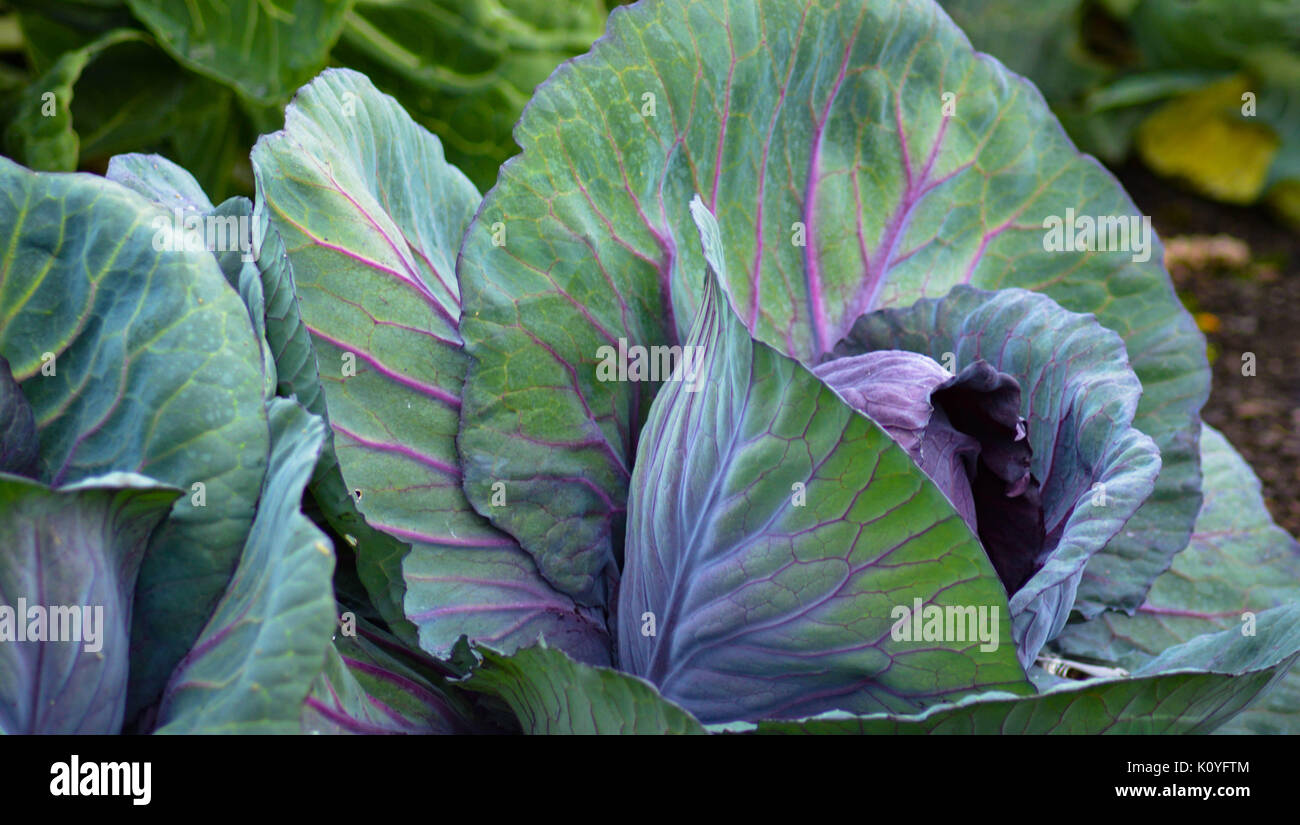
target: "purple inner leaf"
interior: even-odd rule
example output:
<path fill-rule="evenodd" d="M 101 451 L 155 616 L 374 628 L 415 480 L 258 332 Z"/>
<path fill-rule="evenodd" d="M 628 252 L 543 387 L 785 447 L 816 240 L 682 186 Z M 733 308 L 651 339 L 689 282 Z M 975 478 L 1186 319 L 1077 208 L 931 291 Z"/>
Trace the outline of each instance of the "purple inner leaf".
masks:
<path fill-rule="evenodd" d="M 1039 483 L 1030 472 L 1031 451 L 1025 421 L 1019 415 L 1021 390 L 1016 380 L 980 359 L 952 377 L 936 362 L 922 354 L 898 350 L 883 350 L 827 361 L 813 370 L 852 406 L 878 423 L 937 485 L 981 541 L 1009 595 L 1015 593 L 1041 565 L 1046 541 Z"/>
<path fill-rule="evenodd" d="M 978 535 L 1009 594 L 1016 592 L 1042 564 L 1045 539 L 1044 517 L 1039 482 L 1030 472 L 1032 453 L 1024 419 L 1019 416 L 1021 391 L 1017 380 L 979 359 L 931 393 L 931 402 L 944 411 L 952 427 L 978 441 L 978 461 L 969 479 L 974 500 Z"/>

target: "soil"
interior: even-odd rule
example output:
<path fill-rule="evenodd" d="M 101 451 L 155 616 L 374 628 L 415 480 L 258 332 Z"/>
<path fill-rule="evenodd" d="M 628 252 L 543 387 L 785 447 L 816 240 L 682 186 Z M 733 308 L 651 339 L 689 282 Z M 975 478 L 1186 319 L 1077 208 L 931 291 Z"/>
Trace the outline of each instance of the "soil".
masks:
<path fill-rule="evenodd" d="M 1222 431 L 1248 460 L 1262 481 L 1265 500 L 1276 521 L 1293 535 L 1300 535 L 1300 234 L 1262 207 L 1236 207 L 1202 199 L 1132 163 L 1115 171 L 1141 211 L 1152 216 L 1154 228 L 1166 246 L 1166 260 L 1180 296 L 1207 336 L 1213 376 L 1211 395 L 1202 415 L 1205 421 Z M 1243 374 L 1245 353 L 1254 353 L 1255 375 Z"/>

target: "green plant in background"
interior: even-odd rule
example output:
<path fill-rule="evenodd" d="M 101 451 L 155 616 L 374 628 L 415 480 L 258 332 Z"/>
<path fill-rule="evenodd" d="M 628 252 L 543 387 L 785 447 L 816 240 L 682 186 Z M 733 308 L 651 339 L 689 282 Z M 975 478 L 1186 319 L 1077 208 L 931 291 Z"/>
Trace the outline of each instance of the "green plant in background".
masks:
<path fill-rule="evenodd" d="M 975 45 L 1035 82 L 1080 148 L 1116 164 L 1134 151 L 1156 173 L 1180 179 L 1201 194 L 1225 202 L 1242 204 L 1265 200 L 1293 224 L 1300 220 L 1300 1 L 1283 0 L 942 0 L 942 4 Z"/>
<path fill-rule="evenodd" d="M 0 590 L 51 605 L 86 590 L 113 606 L 111 657 L 0 644 L 0 731 L 276 732 L 1126 732 L 1287 731 L 1297 726 L 1300 643 L 1300 545 L 1270 522 L 1251 469 L 1199 416 L 1210 386 L 1203 339 L 1175 296 L 1156 238 L 1138 239 L 1136 207 L 1112 177 L 1070 142 L 1032 84 L 977 53 L 933 0 L 805 4 L 789 0 L 645 0 L 610 15 L 606 36 L 535 89 L 513 133 L 523 151 L 504 165 L 488 194 L 455 160 L 487 164 L 491 118 L 442 141 L 364 74 L 336 67 L 306 82 L 250 155 L 253 196 L 214 203 L 195 176 L 160 155 L 118 154 L 97 174 L 38 174 L 0 158 L 0 448 Z M 304 67 L 233 66 L 215 41 L 169 35 L 161 4 L 131 3 L 168 50 L 259 118 Z M 342 13 L 338 43 L 383 76 L 433 43 L 405 29 L 380 37 L 411 4 L 359 3 Z M 1052 250 L 1045 227 L 1073 212 L 1133 221 L 1129 248 Z M 521 87 L 470 61 L 421 72 L 418 97 L 478 86 L 483 101 L 512 99 Z M 605 370 L 610 354 L 673 352 L 667 371 Z M 931 624 L 933 613 L 980 618 L 956 637 Z M 486 54 L 521 31 L 512 18 L 478 42 Z M 149 41 L 130 30 L 106 36 L 94 55 Z M 97 20 L 123 9 L 66 3 L 58 8 Z M 261 14 L 307 14 L 304 4 L 261 4 Z M 498 23 L 510 3 L 475 5 Z M 70 141 L 27 142 L 57 156 Z"/>
<path fill-rule="evenodd" d="M 501 163 L 517 151 L 510 133 L 534 88 L 562 61 L 586 50 L 603 31 L 606 12 L 603 0 L 474 0 L 405 0 L 398 2 L 357 0 L 332 60 L 367 74 L 378 88 L 396 97 L 416 121 L 442 138 L 448 158 L 482 190 L 491 187 Z"/>
<path fill-rule="evenodd" d="M 381 89 L 398 97 L 419 122 L 444 137 L 449 157 L 482 189 L 492 185 L 499 164 L 515 152 L 510 132 L 531 92 L 562 61 L 585 50 L 602 33 L 606 11 L 604 1 L 490 0 L 200 0 L 178 3 L 161 0 L 8 0 L 0 5 L 0 124 L 5 153 L 34 169 L 47 171 L 102 170 L 110 156 L 129 151 L 158 151 L 184 165 L 215 198 L 253 190 L 247 152 L 259 134 L 276 129 L 291 94 L 327 65 L 350 65 L 370 75 Z"/>

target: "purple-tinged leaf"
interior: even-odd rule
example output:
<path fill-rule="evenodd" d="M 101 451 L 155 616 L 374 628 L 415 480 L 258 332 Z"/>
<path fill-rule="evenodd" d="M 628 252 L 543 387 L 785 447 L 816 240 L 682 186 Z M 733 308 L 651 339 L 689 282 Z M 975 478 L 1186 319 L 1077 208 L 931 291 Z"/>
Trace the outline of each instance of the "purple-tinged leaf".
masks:
<path fill-rule="evenodd" d="M 1069 623 L 1054 644 L 1064 655 L 1111 662 L 1134 671 L 1165 650 L 1202 634 L 1226 629 L 1253 630 L 1260 614 L 1271 608 L 1300 602 L 1300 543 L 1273 522 L 1261 494 L 1261 482 L 1224 436 L 1206 424 L 1200 441 L 1205 472 L 1205 500 L 1188 547 L 1175 556 L 1171 569 L 1157 579 L 1145 601 L 1132 615 L 1110 610 L 1089 621 Z M 1272 694 L 1234 720 L 1222 732 L 1300 733 L 1300 671 L 1293 670 Z"/>
<path fill-rule="evenodd" d="M 1014 593 L 1041 564 L 1045 535 L 1039 485 L 1030 472 L 1031 451 L 1020 409 L 1020 388 L 1015 379 L 977 360 L 953 377 L 927 355 L 897 350 L 880 350 L 823 362 L 812 371 L 835 389 L 852 407 L 868 415 L 896 441 L 943 492 L 982 543 L 1009 594 Z"/>
<path fill-rule="evenodd" d="M 1234 629 L 1197 636 L 1171 649 L 1132 674 L 1132 678 L 1064 680 L 1031 697 L 1016 697 L 1001 693 L 978 694 L 913 715 L 879 714 L 864 716 L 833 712 L 806 719 L 759 722 L 757 732 L 772 734 L 992 734 L 1203 734 L 1213 732 L 1262 698 L 1267 698 L 1300 656 L 1300 604 L 1286 604 L 1259 614 L 1258 634 L 1246 636 Z"/>
<path fill-rule="evenodd" d="M 471 357 L 460 442 L 466 456 L 466 492 L 476 509 L 519 540 L 551 580 L 576 597 L 591 600 L 605 570 L 619 558 L 632 463 L 656 383 L 600 381 L 600 347 L 680 345 L 700 300 L 700 262 L 686 203 L 700 191 L 724 231 L 730 290 L 756 338 L 807 363 L 819 363 L 863 313 L 944 294 L 959 283 L 990 289 L 1022 287 L 1044 292 L 1072 311 L 1091 312 L 1122 337 L 1144 388 L 1137 424 L 1158 442 L 1165 460 L 1156 492 L 1125 532 L 1115 536 L 1081 586 L 1086 610 L 1137 606 L 1152 581 L 1186 543 L 1199 503 L 1198 413 L 1210 385 L 1203 340 L 1163 270 L 1161 245 L 1112 175 L 1073 147 L 1033 86 L 978 52 L 932 0 L 813 2 L 662 0 L 616 9 L 592 52 L 564 64 L 538 89 L 514 132 L 523 152 L 506 164 L 470 228 L 458 266 L 466 306 L 461 330 Z M 1125 250 L 1047 251 L 1045 219 L 1074 220 L 1076 215 L 1135 228 Z M 512 491 L 510 508 L 491 507 L 492 484 L 501 481 Z"/>
<path fill-rule="evenodd" d="M 39 479 L 54 486 L 113 472 L 137 472 L 186 491 L 155 535 L 140 572 L 132 633 L 132 663 L 128 717 L 158 698 L 170 671 L 192 645 L 230 579 L 252 521 L 267 458 L 268 438 L 259 344 L 239 296 L 228 286 L 212 253 L 157 247 L 158 221 L 171 219 L 164 208 L 115 182 L 87 174 L 34 174 L 0 157 L 0 245 L 10 251 L 0 258 L 0 354 L 8 359 L 35 416 L 40 443 Z"/>
<path fill-rule="evenodd" d="M 133 473 L 112 473 L 54 489 L 29 479 L 0 473 L 0 734 L 118 734 L 121 729 L 126 705 L 131 620 L 136 579 L 151 536 L 182 492 Z"/>
<path fill-rule="evenodd" d="M 281 278 L 266 289 L 268 310 L 289 321 L 267 322 L 282 378 L 316 414 L 327 418 L 334 438 L 312 490 L 335 529 L 357 543 L 358 573 L 389 625 L 399 632 L 418 629 L 419 645 L 435 656 L 446 656 L 462 634 L 508 651 L 533 642 L 542 633 L 576 657 L 596 664 L 609 661 L 608 635 L 601 610 L 581 607 L 546 583 L 530 555 L 473 510 L 464 496 L 456 438 L 460 421 L 460 393 L 467 362 L 457 328 L 461 310 L 454 264 L 463 233 L 480 201 L 477 191 L 458 170 L 446 163 L 440 142 L 355 71 L 330 70 L 302 89 L 287 110 L 285 130 L 262 138 L 253 153 L 260 202 L 271 243 L 262 277 Z M 514 488 L 500 489 L 502 508 L 517 506 Z M 285 306 L 285 278 L 297 293 L 297 306 Z M 274 255 L 282 241 L 284 257 Z"/>
<path fill-rule="evenodd" d="M 937 486 L 884 431 L 798 362 L 751 338 L 720 286 L 722 250 L 712 218 L 697 200 L 695 207 L 709 263 L 706 293 L 687 345 L 702 348 L 696 381 L 669 381 L 655 400 L 639 445 L 632 485 L 625 567 L 619 605 L 620 663 L 706 722 L 798 716 L 830 710 L 909 712 L 975 691 L 998 690 L 1032 694 L 1011 642 L 1004 589 L 978 541 Z M 961 621 L 956 639 L 899 638 L 900 610 L 912 612 L 918 603 L 946 614 L 961 610 L 983 618 L 983 633 Z"/>
<path fill-rule="evenodd" d="M 302 727 L 304 733 L 358 734 L 450 734 L 471 732 L 470 712 L 464 700 L 449 695 L 445 681 L 433 680 L 404 663 L 391 650 L 397 642 L 361 620 L 354 628 L 355 635 L 339 632 L 327 654 L 325 667 L 304 704 L 302 714 Z"/>
<path fill-rule="evenodd" d="M 848 357 L 875 350 L 903 349 L 954 362 L 959 370 L 983 360 L 1027 390 L 1017 399 L 1032 451 L 1031 474 L 1041 485 L 1042 529 L 1047 533 L 1042 558 L 1022 587 L 1009 587 L 1011 613 L 1022 664 L 1031 665 L 1044 643 L 1059 634 L 1072 610 L 1085 566 L 1125 525 L 1151 494 L 1162 460 L 1153 441 L 1132 426 L 1143 388 L 1129 367 L 1122 339 L 1090 316 L 1065 311 L 1047 296 L 1018 289 L 988 292 L 961 285 L 941 299 L 924 299 L 905 309 L 881 310 L 861 317 L 831 357 Z M 980 513 L 981 535 L 993 554 L 1000 543 L 1036 541 L 1038 528 L 1032 496 L 1007 499 L 997 507 L 997 489 L 990 491 L 990 518 Z M 1007 456 L 1001 475 L 1015 476 L 1021 457 Z M 1001 426 L 1010 428 L 1014 412 L 1006 409 Z"/>

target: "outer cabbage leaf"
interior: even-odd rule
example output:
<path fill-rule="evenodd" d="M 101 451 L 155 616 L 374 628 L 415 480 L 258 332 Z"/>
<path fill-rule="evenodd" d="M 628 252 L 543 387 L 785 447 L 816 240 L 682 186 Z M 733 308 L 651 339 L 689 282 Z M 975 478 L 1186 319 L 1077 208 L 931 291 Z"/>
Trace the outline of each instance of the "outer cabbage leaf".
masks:
<path fill-rule="evenodd" d="M 1164 650 L 1202 634 L 1232 628 L 1241 629 L 1259 613 L 1270 608 L 1300 602 L 1300 543 L 1274 524 L 1261 497 L 1259 479 L 1219 432 L 1205 424 L 1201 444 L 1205 481 L 1205 500 L 1188 547 L 1176 556 L 1171 569 L 1157 579 L 1143 604 L 1132 616 L 1109 611 L 1090 621 L 1068 625 L 1054 644 L 1066 655 L 1112 662 L 1134 670 Z M 1233 720 L 1224 732 L 1295 732 L 1300 726 L 1300 673 L 1293 672 L 1271 695 Z"/>
<path fill-rule="evenodd" d="M 132 153 L 114 156 L 109 162 L 105 175 L 110 180 L 115 181 L 163 207 L 170 209 L 180 208 L 184 211 L 208 212 L 213 209 L 213 205 L 199 183 L 190 172 L 160 155 Z"/>
<path fill-rule="evenodd" d="M 159 155 L 127 154 L 114 156 L 109 162 L 106 177 L 132 189 L 170 211 L 172 231 L 184 230 L 184 216 L 198 214 L 211 224 L 211 229 L 205 226 L 205 244 L 210 235 L 218 248 L 212 250 L 227 281 L 239 294 L 245 305 L 256 337 L 262 352 L 264 395 L 268 399 L 275 394 L 277 382 L 274 358 L 266 337 L 265 303 L 260 272 L 253 254 L 255 247 L 252 229 L 253 203 L 246 198 L 233 197 L 214 208 L 200 185 L 188 171 Z M 180 210 L 181 222 L 176 221 L 176 210 Z"/>
<path fill-rule="evenodd" d="M 806 715 L 832 709 L 907 712 L 973 691 L 997 689 L 1032 694 L 1010 640 L 1005 592 L 983 548 L 943 493 L 884 431 L 796 361 L 751 338 L 719 281 L 726 279 L 716 225 L 699 200 L 694 203 L 709 264 L 705 296 L 686 346 L 699 347 L 698 372 L 667 383 L 654 402 L 639 445 L 632 484 L 625 566 L 619 599 L 620 667 L 657 685 L 662 694 L 707 722 Z M 963 627 L 960 641 L 898 640 L 892 632 L 899 605 L 911 610 L 916 603 L 988 612 L 989 649 Z"/>
<path fill-rule="evenodd" d="M 1162 462 L 1154 442 L 1131 426 L 1142 389 L 1129 366 L 1122 340 L 1090 316 L 1065 311 L 1047 296 L 1014 288 L 991 293 L 960 285 L 942 299 L 924 299 L 905 309 L 883 310 L 861 317 L 833 354 L 837 358 L 875 350 L 905 349 L 941 360 L 951 356 L 958 372 L 979 359 L 1012 376 L 1025 391 L 1019 400 L 1032 448 L 1031 473 L 1040 482 L 1048 555 L 1025 585 L 1010 595 L 1010 607 L 1021 663 L 1030 667 L 1044 643 L 1059 633 L 1069 617 L 1081 579 L 1110 573 L 1117 565 L 1107 557 L 1101 565 L 1085 566 L 1125 525 L 1151 493 Z"/>
<path fill-rule="evenodd" d="M 335 558 L 329 538 L 298 509 L 324 439 L 324 424 L 293 401 L 275 398 L 268 405 L 272 438 L 270 461 L 256 517 L 232 582 L 196 643 L 170 677 L 158 715 L 159 733 L 280 733 L 298 731 L 300 709 L 322 668 L 335 624 L 332 576 Z"/>
<path fill-rule="evenodd" d="M 1230 735 L 1251 734 L 1293 734 L 1300 730 L 1300 710 L 1300 673 L 1294 665 L 1289 674 L 1265 695 L 1253 702 L 1242 712 L 1216 730 L 1216 734 Z"/>
<path fill-rule="evenodd" d="M 689 712 L 661 696 L 654 686 L 644 680 L 617 670 L 576 662 L 559 649 L 549 647 L 542 641 L 535 646 L 524 648 L 507 657 L 482 646 L 476 648 L 483 661 L 463 686 L 469 689 L 492 694 L 504 700 L 515 713 L 524 732 L 530 734 L 697 734 L 703 734 L 707 731 Z"/>
<path fill-rule="evenodd" d="M 1300 653 L 1300 605 L 1293 604 L 1260 613 L 1257 636 L 1244 636 L 1235 629 L 1200 636 L 1168 650 L 1126 679 L 1067 682 L 1028 698 L 995 693 L 974 696 L 911 716 L 829 714 L 801 720 L 759 722 L 759 733 L 922 734 L 926 733 L 1033 734 L 1148 734 L 1211 733 L 1279 683 Z"/>
<path fill-rule="evenodd" d="M 238 89 L 242 94 L 261 103 L 278 103 L 324 67 L 327 57 L 342 28 L 352 0 L 190 0 L 180 4 L 167 0 L 126 0 L 134 14 L 176 60 L 195 71 Z"/>
<path fill-rule="evenodd" d="M 597 381 L 600 346 L 680 344 L 700 299 L 699 262 L 686 205 L 700 191 L 727 238 L 729 288 L 755 337 L 802 361 L 816 363 L 864 312 L 944 294 L 959 282 L 987 288 L 1023 287 L 1045 292 L 1071 311 L 1090 311 L 1123 338 L 1144 391 L 1135 424 L 1158 443 L 1165 462 L 1156 492 L 1097 559 L 1112 574 L 1087 578 L 1078 592 L 1084 610 L 1135 605 L 1186 540 L 1199 505 L 1198 412 L 1209 391 L 1203 339 L 1175 295 L 1153 238 L 1146 258 L 1135 252 L 1045 252 L 1044 219 L 1053 215 L 1134 216 L 1137 210 L 1106 170 L 1074 149 L 1032 85 L 972 50 L 964 36 L 931 0 L 843 3 L 664 0 L 617 9 L 591 52 L 564 65 L 538 90 L 515 131 L 523 153 L 507 163 L 469 231 L 458 267 L 466 307 L 461 328 L 472 361 L 462 413 L 467 494 L 477 510 L 520 541 L 553 582 L 567 569 L 584 577 L 560 585 L 580 599 L 593 600 L 597 572 L 619 555 L 633 457 L 654 385 Z M 500 480 L 511 490 L 511 507 L 491 508 L 491 485 Z"/>
<path fill-rule="evenodd" d="M 479 195 L 464 175 L 445 162 L 439 140 L 414 123 L 395 102 L 353 71 L 331 70 L 303 89 L 287 111 L 285 131 L 262 138 L 253 153 L 259 191 L 270 225 L 283 244 L 303 326 L 309 335 L 321 391 L 302 396 L 314 412 L 328 416 L 339 475 L 316 482 L 317 498 L 337 528 L 357 540 L 361 579 L 390 623 L 409 620 L 419 629 L 420 646 L 434 655 L 445 656 L 463 633 L 507 650 L 533 642 L 542 631 L 578 658 L 599 663 L 609 660 L 603 615 L 578 608 L 539 577 L 529 556 L 471 509 L 462 490 L 456 440 L 466 359 L 457 329 L 461 305 L 453 266 L 456 252 Z M 308 341 L 290 331 L 289 347 L 276 346 L 277 359 L 288 356 L 294 383 L 311 380 L 302 352 Z M 371 531 L 353 531 L 353 510 L 362 516 Z M 376 543 L 371 530 L 385 535 Z"/>
<path fill-rule="evenodd" d="M 267 341 L 275 363 L 278 395 L 295 398 L 313 413 L 327 419 L 328 413 L 312 336 L 302 320 L 292 267 L 281 236 L 269 219 L 265 198 L 256 200 L 253 219 L 259 271 L 263 287 Z M 326 443 L 311 482 L 312 495 L 328 519 L 349 544 L 361 548 L 357 560 L 364 586 L 382 617 L 396 634 L 414 644 L 419 643 L 416 628 L 405 619 L 402 607 L 405 589 L 400 573 L 402 560 L 410 548 L 407 544 L 368 525 L 357 510 L 353 495 L 346 487 L 333 446 L 334 433 L 327 430 Z"/>
<path fill-rule="evenodd" d="M 128 715 L 156 698 L 172 668 L 191 647 L 229 580 L 249 529 L 266 465 L 268 440 L 258 345 L 241 300 L 224 280 L 212 253 L 155 250 L 156 219 L 169 217 L 164 210 L 118 184 L 94 176 L 34 174 L 0 158 L 0 246 L 10 251 L 0 262 L 0 346 L 33 409 L 40 438 L 39 479 L 55 486 L 114 471 L 137 472 L 185 490 L 166 523 L 155 534 L 138 579 Z"/>
<path fill-rule="evenodd" d="M 49 734 L 119 734 L 126 705 L 130 631 L 135 583 L 149 538 L 182 492 L 138 475 L 121 472 L 95 477 L 53 490 L 35 481 L 0 473 L 0 603 L 5 608 L 0 614 L 0 733 Z M 35 605 L 47 611 L 38 626 L 45 641 L 31 641 L 30 611 Z M 17 622 L 28 629 L 19 642 Z M 61 640 L 49 640 L 57 632 Z"/>

